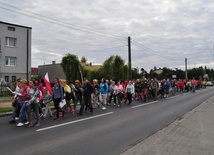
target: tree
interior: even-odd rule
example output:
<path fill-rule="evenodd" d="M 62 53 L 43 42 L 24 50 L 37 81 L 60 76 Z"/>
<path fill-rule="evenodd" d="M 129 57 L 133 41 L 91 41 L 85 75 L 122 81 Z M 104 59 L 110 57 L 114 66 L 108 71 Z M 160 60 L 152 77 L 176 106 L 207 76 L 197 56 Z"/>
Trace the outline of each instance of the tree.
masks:
<path fill-rule="evenodd" d="M 204 71 L 203 67 L 200 67 L 198 68 L 189 69 L 188 72 L 188 78 L 191 79 L 194 77 L 196 79 L 200 79 L 198 78 L 203 77 L 204 73 Z"/>
<path fill-rule="evenodd" d="M 124 61 L 120 56 L 116 55 L 117 56 L 111 56 L 106 60 L 104 61 L 103 65 L 100 69 L 99 71 L 101 75 L 107 79 L 112 79 L 116 80 L 116 81 L 121 79 L 122 80 L 126 80 L 127 78 L 127 73 L 128 75 L 127 71 L 128 72 L 126 67 L 125 66 Z"/>
<path fill-rule="evenodd" d="M 117 55 L 118 56 L 115 56 L 113 60 L 113 65 L 112 63 L 113 67 L 113 72 L 114 80 L 119 81 L 117 80 L 123 79 L 121 80 L 125 80 L 122 78 L 126 78 L 124 77 L 123 76 L 124 69 L 123 71 L 124 67 L 124 61 L 121 57 Z"/>
<path fill-rule="evenodd" d="M 158 74 L 154 72 L 156 70 L 151 69 L 149 73 L 149 78 L 155 78 L 156 77 L 157 79 L 158 75 Z"/>
<path fill-rule="evenodd" d="M 107 60 L 105 60 L 102 66 L 99 70 L 100 74 L 107 79 L 109 79 L 113 78 L 113 64 L 112 66 L 113 62 L 114 56 L 109 57 Z"/>
<path fill-rule="evenodd" d="M 122 80 L 127 80 L 129 76 L 129 70 L 128 65 L 124 65 L 123 68 Z M 132 72 L 132 77 L 134 77 L 133 74 Z M 131 80 L 130 78 L 129 80 Z M 133 73 L 133 70 L 132 71 Z"/>
<path fill-rule="evenodd" d="M 68 81 L 72 80 L 73 81 L 77 79 L 80 79 L 80 75 L 78 66 L 80 66 L 80 64 L 79 60 L 77 56 L 72 54 L 65 54 L 67 55 L 63 57 L 61 63 L 61 65 L 66 76 L 66 80 Z"/>
<path fill-rule="evenodd" d="M 132 70 L 132 79 L 138 79 L 142 77 L 140 75 L 137 68 L 133 69 Z M 128 76 L 128 75 L 127 74 L 127 76 Z"/>
<path fill-rule="evenodd" d="M 82 64 L 83 63 L 86 63 L 87 61 L 87 59 L 83 56 L 81 59 Z"/>

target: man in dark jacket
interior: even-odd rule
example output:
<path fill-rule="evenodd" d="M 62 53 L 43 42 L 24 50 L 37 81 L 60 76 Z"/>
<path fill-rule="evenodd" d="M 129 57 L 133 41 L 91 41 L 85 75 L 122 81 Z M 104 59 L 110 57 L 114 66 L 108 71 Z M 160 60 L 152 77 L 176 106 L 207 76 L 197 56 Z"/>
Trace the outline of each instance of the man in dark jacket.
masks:
<path fill-rule="evenodd" d="M 82 103 L 81 106 L 80 110 L 78 114 L 81 115 L 82 115 L 83 110 L 85 105 L 88 106 L 90 111 L 89 114 L 93 114 L 93 109 L 91 101 L 91 95 L 93 92 L 93 87 L 90 83 L 87 78 L 84 78 L 84 83 L 83 88 L 84 92 L 83 90 L 83 96 L 84 98 Z"/>
<path fill-rule="evenodd" d="M 147 101 L 147 97 L 148 87 L 149 87 L 147 79 L 146 80 L 145 76 L 142 77 L 141 86 L 143 95 L 143 99 L 145 103 Z"/>

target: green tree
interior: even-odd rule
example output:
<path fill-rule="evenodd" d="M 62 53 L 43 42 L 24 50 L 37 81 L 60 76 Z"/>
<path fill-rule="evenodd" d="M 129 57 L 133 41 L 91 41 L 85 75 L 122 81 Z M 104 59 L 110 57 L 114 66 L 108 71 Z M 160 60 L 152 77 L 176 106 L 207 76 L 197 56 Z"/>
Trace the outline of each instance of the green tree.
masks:
<path fill-rule="evenodd" d="M 87 76 L 87 77 L 92 83 L 93 79 L 95 79 L 100 80 L 102 77 L 99 73 L 98 71 L 88 71 Z"/>
<path fill-rule="evenodd" d="M 158 74 L 154 72 L 156 71 L 152 69 L 151 69 L 149 73 L 149 78 L 156 78 L 154 77 L 158 78 Z"/>
<path fill-rule="evenodd" d="M 117 56 L 111 56 L 106 60 L 104 61 L 103 65 L 100 69 L 100 71 L 99 69 L 100 75 L 101 75 L 107 79 L 112 79 L 116 80 L 116 81 L 121 79 L 122 80 L 126 80 L 127 78 L 128 73 L 128 69 L 126 65 L 125 67 L 124 61 L 120 56 L 116 55 Z"/>
<path fill-rule="evenodd" d="M 86 63 L 87 61 L 87 59 L 83 56 L 81 59 L 82 64 L 83 63 Z"/>
<path fill-rule="evenodd" d="M 106 60 L 104 61 L 103 65 L 99 70 L 100 74 L 107 79 L 115 78 L 113 76 L 113 66 L 114 56 L 112 56 L 110 57 Z"/>
<path fill-rule="evenodd" d="M 189 69 L 188 72 L 188 78 L 191 79 L 194 77 L 196 79 L 200 79 L 198 78 L 203 77 L 204 73 L 204 71 L 203 67 L 200 67 L 198 68 Z"/>
<path fill-rule="evenodd" d="M 80 79 L 79 67 L 77 67 L 81 65 L 80 64 L 79 60 L 77 56 L 72 54 L 65 54 L 67 55 L 63 57 L 61 63 L 61 65 L 66 76 L 66 80 L 68 81 L 72 80 L 73 81 L 77 79 Z"/>
<path fill-rule="evenodd" d="M 129 74 L 129 70 L 128 65 L 124 65 L 123 68 L 122 78 L 120 79 L 124 80 L 128 80 Z M 133 78 L 133 73 L 132 76 Z"/>
<path fill-rule="evenodd" d="M 132 70 L 132 79 L 139 79 L 141 77 L 139 73 L 138 74 L 138 69 L 136 68 Z M 127 67 L 127 71 L 128 73 L 128 69 Z M 128 74 L 127 72 L 127 76 L 128 78 Z"/>
<path fill-rule="evenodd" d="M 124 69 L 123 71 L 124 67 L 124 60 L 119 56 L 115 56 L 113 60 L 113 65 L 112 63 L 113 67 L 113 74 L 114 80 L 118 81 L 119 80 L 121 79 L 124 80 L 123 78 L 126 78 L 124 77 L 123 77 Z"/>

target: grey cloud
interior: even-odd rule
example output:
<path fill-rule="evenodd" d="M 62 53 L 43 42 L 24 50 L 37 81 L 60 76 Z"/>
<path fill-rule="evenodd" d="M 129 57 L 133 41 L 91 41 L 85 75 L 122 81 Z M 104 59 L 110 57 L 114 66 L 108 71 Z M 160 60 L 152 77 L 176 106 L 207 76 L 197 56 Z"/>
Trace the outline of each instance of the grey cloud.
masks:
<path fill-rule="evenodd" d="M 51 63 L 54 60 L 60 63 L 61 59 L 60 55 L 64 55 L 69 52 L 76 54 L 80 59 L 83 55 L 94 64 L 100 64 L 111 55 L 118 54 L 127 62 L 128 57 L 127 50 L 127 37 L 131 35 L 132 41 L 132 63 L 133 67 L 145 68 L 149 70 L 155 66 L 160 67 L 181 67 L 183 70 L 184 62 L 184 58 L 188 57 L 190 67 L 194 67 L 194 64 L 200 64 L 212 67 L 213 55 L 213 51 L 212 47 L 214 39 L 214 23 L 213 19 L 214 11 L 214 2 L 210 0 L 199 0 L 195 1 L 189 0 L 184 1 L 170 0 L 161 1 L 155 0 L 142 1 L 136 0 L 131 1 L 125 0 L 110 1 L 102 0 L 87 0 L 77 1 L 71 0 L 53 1 L 49 0 L 45 1 L 40 0 L 34 1 L 19 1 L 11 0 L 10 5 L 21 8 L 20 12 L 27 13 L 23 11 L 26 10 L 58 20 L 47 19 L 41 16 L 34 15 L 44 20 L 49 20 L 47 22 L 7 11 L 0 8 L 0 18 L 4 21 L 32 27 L 33 46 L 32 51 L 32 65 L 35 66 L 43 64 L 42 56 L 46 57 L 46 61 Z M 134 42 L 140 43 L 144 47 L 135 45 Z M 56 22 L 59 24 L 54 24 L 50 22 Z M 149 50 L 145 51 L 144 46 Z M 124 47 L 115 48 L 122 45 Z M 2 1 L 9 4 L 6 0 Z M 84 32 L 89 30 L 91 33 Z M 53 53 L 59 54 L 55 56 Z M 67 26 L 60 26 L 62 24 Z M 81 29 L 81 31 L 75 29 Z"/>

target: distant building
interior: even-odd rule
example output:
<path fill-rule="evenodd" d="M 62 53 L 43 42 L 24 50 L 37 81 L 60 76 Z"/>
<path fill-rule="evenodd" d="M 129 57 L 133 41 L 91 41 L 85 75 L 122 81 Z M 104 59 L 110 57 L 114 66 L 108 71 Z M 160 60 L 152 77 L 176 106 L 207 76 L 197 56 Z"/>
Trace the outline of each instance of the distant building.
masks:
<path fill-rule="evenodd" d="M 39 76 L 38 72 L 38 68 L 32 67 L 31 70 L 31 79 L 36 78 L 40 77 Z"/>
<path fill-rule="evenodd" d="M 43 78 L 48 71 L 48 73 L 50 82 L 53 83 L 54 83 L 54 79 L 57 77 L 64 79 L 66 79 L 66 76 L 64 72 L 63 73 L 63 68 L 62 68 L 60 63 L 55 63 L 57 62 L 53 61 L 52 64 L 42 65 L 38 66 L 38 74 L 42 76 Z"/>
<path fill-rule="evenodd" d="M 7 23 L 0 21 L 0 78 L 2 78 L 7 82 L 15 82 L 17 78 L 23 78 L 29 80 L 31 77 L 31 33 L 32 29 L 33 28 L 24 26 L 8 23 Z"/>
<path fill-rule="evenodd" d="M 164 71 L 161 69 L 157 69 L 159 70 L 155 70 L 154 72 L 159 75 Z"/>

